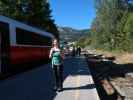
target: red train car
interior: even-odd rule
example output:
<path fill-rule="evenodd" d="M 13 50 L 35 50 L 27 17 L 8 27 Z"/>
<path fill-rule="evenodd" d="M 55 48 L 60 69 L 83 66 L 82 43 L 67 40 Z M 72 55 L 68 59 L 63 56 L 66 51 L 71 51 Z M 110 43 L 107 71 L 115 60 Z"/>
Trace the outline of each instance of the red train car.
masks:
<path fill-rule="evenodd" d="M 0 66 L 0 73 L 6 73 L 11 66 L 24 64 L 25 63 L 35 62 L 44 59 L 42 60 L 48 59 L 49 51 L 51 46 L 52 40 L 54 37 L 52 34 L 36 28 L 25 24 L 9 18 L 4 16 L 1 16 L 0 14 Z"/>

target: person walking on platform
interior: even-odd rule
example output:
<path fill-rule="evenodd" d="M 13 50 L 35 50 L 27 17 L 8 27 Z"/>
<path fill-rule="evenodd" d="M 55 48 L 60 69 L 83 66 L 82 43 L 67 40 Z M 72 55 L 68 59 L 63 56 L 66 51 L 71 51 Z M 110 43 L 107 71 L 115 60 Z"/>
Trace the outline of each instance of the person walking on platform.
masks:
<path fill-rule="evenodd" d="M 50 51 L 49 58 L 51 58 L 52 62 L 52 66 L 55 78 L 55 83 L 54 90 L 61 91 L 63 90 L 63 63 L 64 55 L 59 46 L 58 40 L 56 39 L 54 39 L 52 45 L 52 47 Z"/>
<path fill-rule="evenodd" d="M 78 46 L 77 51 L 78 56 L 80 56 L 81 52 L 81 50 L 80 46 Z"/>
<path fill-rule="evenodd" d="M 73 46 L 72 51 L 72 56 L 75 57 L 76 52 L 75 47 L 76 46 Z"/>

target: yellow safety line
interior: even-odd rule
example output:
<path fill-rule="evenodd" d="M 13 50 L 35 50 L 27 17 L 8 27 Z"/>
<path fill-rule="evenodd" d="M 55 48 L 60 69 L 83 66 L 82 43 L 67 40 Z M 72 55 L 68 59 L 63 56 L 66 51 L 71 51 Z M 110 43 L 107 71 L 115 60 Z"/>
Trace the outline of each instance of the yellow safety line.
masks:
<path fill-rule="evenodd" d="M 80 90 L 76 90 L 75 95 L 75 100 L 79 100 L 80 98 L 79 99 L 80 94 Z M 80 83 L 80 77 L 79 75 L 76 79 L 76 87 L 79 87 Z"/>

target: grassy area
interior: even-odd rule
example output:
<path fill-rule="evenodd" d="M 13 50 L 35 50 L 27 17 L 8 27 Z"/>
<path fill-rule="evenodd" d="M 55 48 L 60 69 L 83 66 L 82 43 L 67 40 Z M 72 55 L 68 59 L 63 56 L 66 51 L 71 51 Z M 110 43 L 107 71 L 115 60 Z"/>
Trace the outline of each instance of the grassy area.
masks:
<path fill-rule="evenodd" d="M 133 53 L 123 52 L 116 51 L 110 52 L 112 51 L 108 52 L 110 51 L 96 50 L 97 54 L 101 54 L 107 57 L 111 57 L 114 56 L 115 58 L 115 63 L 120 64 L 122 64 L 133 63 Z"/>

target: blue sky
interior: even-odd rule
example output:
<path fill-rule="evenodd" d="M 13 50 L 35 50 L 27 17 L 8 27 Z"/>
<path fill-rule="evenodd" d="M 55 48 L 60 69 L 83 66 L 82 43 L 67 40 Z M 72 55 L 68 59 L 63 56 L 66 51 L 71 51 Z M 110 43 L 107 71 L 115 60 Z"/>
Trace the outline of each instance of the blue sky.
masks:
<path fill-rule="evenodd" d="M 91 23 L 92 21 L 95 17 L 95 11 L 94 7 L 93 0 L 49 0 L 52 11 L 52 15 L 54 20 L 55 20 L 55 23 L 59 26 L 66 26 L 71 27 L 77 29 L 85 29 L 90 28 Z"/>
<path fill-rule="evenodd" d="M 133 0 L 128 1 L 131 3 L 133 3 Z"/>

